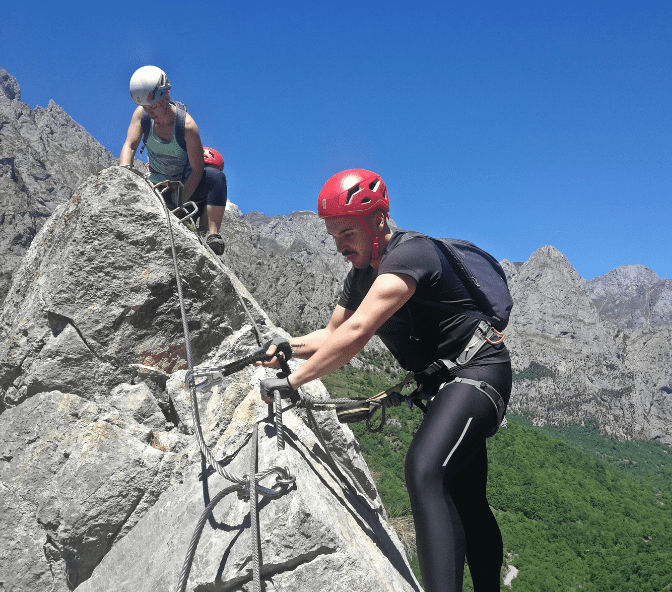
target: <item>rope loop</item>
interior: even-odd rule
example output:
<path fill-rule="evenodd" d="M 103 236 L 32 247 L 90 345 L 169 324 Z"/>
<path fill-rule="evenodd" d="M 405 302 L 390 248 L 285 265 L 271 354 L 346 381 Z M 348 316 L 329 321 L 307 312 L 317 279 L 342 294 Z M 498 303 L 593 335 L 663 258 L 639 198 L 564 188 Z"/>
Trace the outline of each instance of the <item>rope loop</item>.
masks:
<path fill-rule="evenodd" d="M 386 407 L 376 400 L 372 400 L 368 402 L 372 408 L 369 414 L 366 418 L 366 424 L 367 430 L 371 433 L 377 433 L 382 431 L 385 425 L 386 421 Z M 377 408 L 380 408 L 381 414 L 379 425 L 375 427 L 372 426 L 372 419 L 374 415 Z"/>

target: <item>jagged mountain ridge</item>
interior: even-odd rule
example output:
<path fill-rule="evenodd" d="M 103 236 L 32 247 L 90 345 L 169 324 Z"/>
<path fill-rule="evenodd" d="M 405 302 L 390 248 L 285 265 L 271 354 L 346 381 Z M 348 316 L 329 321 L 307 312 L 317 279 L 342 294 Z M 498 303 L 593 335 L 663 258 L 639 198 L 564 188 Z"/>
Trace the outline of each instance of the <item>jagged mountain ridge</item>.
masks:
<path fill-rule="evenodd" d="M 514 371 L 521 374 L 521 380 L 515 381 L 510 409 L 531 416 L 536 423 L 578 423 L 595 420 L 603 433 L 621 439 L 656 439 L 672 444 L 672 327 L 668 325 L 648 325 L 632 329 L 606 318 L 604 307 L 600 308 L 586 288 L 586 282 L 557 249 L 544 245 L 523 264 L 504 263 L 515 305 L 512 321 L 507 330 Z M 655 283 L 657 279 L 647 273 L 648 278 Z"/>
<path fill-rule="evenodd" d="M 597 421 L 604 432 L 621 438 L 657 438 L 672 444 L 672 419 L 670 415 L 671 371 L 672 280 L 658 278 L 654 272 L 642 266 L 623 266 L 592 280 L 582 279 L 563 255 L 548 246 L 538 249 L 526 263 L 504 262 L 516 303 L 507 338 L 517 374 L 533 369 L 533 378 L 516 381 L 511 409 L 533 416 L 538 423 Z M 316 213 L 303 211 L 272 218 L 257 212 L 242 215 L 231 205 L 222 231 L 227 243 L 225 260 L 277 324 L 292 330 L 306 330 L 326 325 L 349 265 L 336 251 Z M 59 171 L 75 169 L 80 179 L 91 164 L 92 139 L 55 104 L 33 110 L 21 102 L 17 82 L 0 69 L 2 126 L 0 130 L 0 200 L 8 201 L 0 228 L 0 249 L 10 270 L 56 201 L 72 195 L 70 181 L 75 173 L 59 176 Z M 81 140 L 80 152 L 63 150 L 63 146 L 74 146 Z M 66 138 L 69 130 L 77 130 L 76 140 Z M 96 167 L 112 155 L 103 153 Z M 39 162 L 34 154 L 45 154 Z"/>
<path fill-rule="evenodd" d="M 46 109 L 39 106 L 33 109 L 21 100 L 21 92 L 17 79 L 0 67 L 0 254 L 0 291 L 9 286 L 12 272 L 19 264 L 32 240 L 56 206 L 71 198 L 77 186 L 91 174 L 117 163 L 115 158 L 51 99 Z"/>
<path fill-rule="evenodd" d="M 624 328 L 640 328 L 648 326 L 672 326 L 672 279 L 659 278 L 652 270 L 642 265 L 623 265 L 604 275 L 586 281 L 586 287 L 602 318 Z"/>

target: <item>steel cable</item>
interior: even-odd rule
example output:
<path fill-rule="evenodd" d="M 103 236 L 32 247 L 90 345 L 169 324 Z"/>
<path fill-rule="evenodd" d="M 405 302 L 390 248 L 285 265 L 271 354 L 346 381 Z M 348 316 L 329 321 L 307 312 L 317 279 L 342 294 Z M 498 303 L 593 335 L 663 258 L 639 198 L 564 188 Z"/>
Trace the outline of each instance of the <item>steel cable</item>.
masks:
<path fill-rule="evenodd" d="M 287 470 L 281 467 L 272 467 L 256 474 L 257 437 L 258 427 L 255 422 L 253 433 L 251 469 L 249 476 L 241 478 L 233 475 L 224 469 L 216 459 L 205 442 L 201 426 L 197 395 L 193 376 L 194 370 L 190 336 L 175 244 L 171 221 L 171 214 L 162 196 L 157 194 L 156 188 L 145 178 L 153 193 L 160 201 L 167 221 L 182 321 L 188 370 L 184 380 L 189 390 L 194 427 L 201 453 L 220 476 L 234 483 L 217 494 L 202 513 L 192 538 L 178 582 L 177 592 L 185 591 L 195 552 L 206 521 L 213 509 L 227 494 L 237 490 L 243 489 L 247 486 L 251 500 L 250 505 L 251 521 L 254 525 L 252 537 L 255 548 L 252 553 L 254 562 L 253 575 L 257 592 L 261 592 L 260 571 L 260 544 L 257 517 L 257 482 L 271 474 L 277 473 L 276 489 L 261 488 L 262 496 L 277 497 L 286 491 L 295 482 Z M 260 345 L 260 332 L 243 301 L 239 293 L 237 294 L 254 327 L 258 344 Z"/>
<path fill-rule="evenodd" d="M 251 523 L 251 534 L 253 553 L 252 552 L 253 570 L 253 579 L 255 592 L 261 592 L 261 576 L 260 578 L 261 548 L 258 519 L 256 480 L 258 436 L 258 424 L 255 422 L 252 438 L 252 449 L 250 457 L 249 486 L 250 517 Z"/>

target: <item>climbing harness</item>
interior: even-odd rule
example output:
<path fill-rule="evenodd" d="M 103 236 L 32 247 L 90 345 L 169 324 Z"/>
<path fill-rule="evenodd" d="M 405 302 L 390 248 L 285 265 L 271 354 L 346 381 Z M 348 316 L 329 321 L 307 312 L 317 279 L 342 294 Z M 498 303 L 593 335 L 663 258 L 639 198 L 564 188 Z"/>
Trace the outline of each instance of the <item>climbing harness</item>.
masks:
<path fill-rule="evenodd" d="M 495 427 L 488 435 L 488 438 L 495 435 L 503 421 L 506 407 L 503 399 L 497 390 L 487 382 L 483 381 L 479 381 L 462 377 L 456 377 L 449 383 L 461 383 L 468 384 L 474 387 L 488 398 L 494 407 L 497 419 Z"/>
<path fill-rule="evenodd" d="M 496 330 L 488 321 L 481 320 L 478 325 L 471 339 L 465 348 L 456 359 L 455 363 L 459 365 L 463 365 L 469 362 L 476 354 L 486 342 L 493 345 L 497 345 L 503 342 L 505 334 Z"/>
<path fill-rule="evenodd" d="M 505 334 L 498 331 L 486 321 L 481 320 L 470 340 L 464 349 L 454 360 L 446 359 L 438 359 L 424 370 L 414 375 L 418 385 L 415 391 L 405 398 L 410 409 L 416 404 L 424 413 L 428 412 L 423 400 L 431 400 L 441 388 L 454 382 L 469 384 L 485 395 L 494 406 L 497 419 L 495 427 L 488 437 L 494 436 L 502 425 L 506 426 L 504 417 L 506 408 L 503 398 L 493 386 L 486 382 L 455 376 L 460 371 L 474 366 L 472 360 L 486 342 L 496 346 L 504 340 Z"/>
<path fill-rule="evenodd" d="M 503 342 L 505 334 L 498 331 L 486 321 L 480 321 L 476 328 L 474 333 L 464 349 L 454 360 L 448 359 L 439 359 L 434 362 L 423 371 L 418 373 L 417 377 L 428 379 L 435 375 L 460 369 L 470 367 L 470 363 L 475 356 L 486 343 L 497 345 Z M 418 398 L 431 398 L 431 396 L 423 396 L 419 390 L 415 395 Z"/>

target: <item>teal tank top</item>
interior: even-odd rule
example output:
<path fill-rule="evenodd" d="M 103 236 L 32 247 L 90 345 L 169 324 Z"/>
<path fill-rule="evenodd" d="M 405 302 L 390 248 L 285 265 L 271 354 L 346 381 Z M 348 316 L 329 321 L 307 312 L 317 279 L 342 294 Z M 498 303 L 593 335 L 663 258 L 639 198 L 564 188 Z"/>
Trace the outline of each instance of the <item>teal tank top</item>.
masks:
<path fill-rule="evenodd" d="M 173 127 L 171 141 L 166 143 L 154 135 L 154 122 L 152 121 L 149 135 L 146 143 L 148 156 L 149 165 L 154 172 L 150 173 L 150 180 L 153 184 L 167 180 L 180 180 L 183 172 L 188 162 L 188 153 L 179 146 L 175 136 L 175 124 Z"/>

